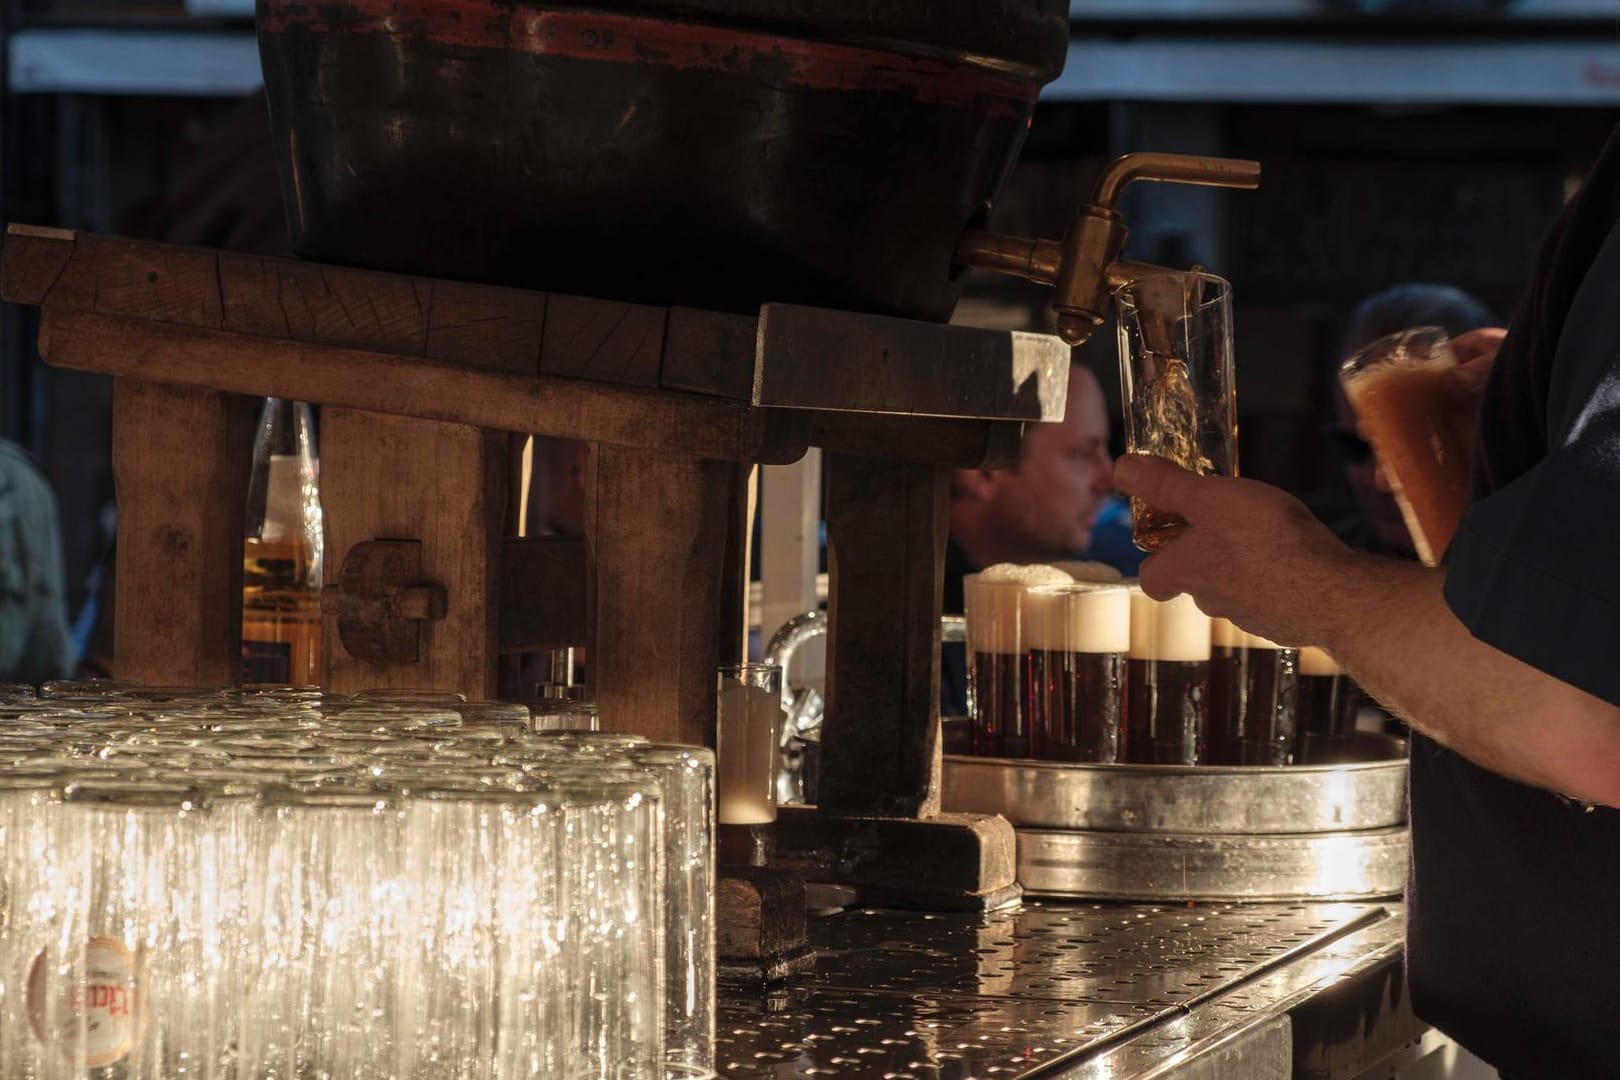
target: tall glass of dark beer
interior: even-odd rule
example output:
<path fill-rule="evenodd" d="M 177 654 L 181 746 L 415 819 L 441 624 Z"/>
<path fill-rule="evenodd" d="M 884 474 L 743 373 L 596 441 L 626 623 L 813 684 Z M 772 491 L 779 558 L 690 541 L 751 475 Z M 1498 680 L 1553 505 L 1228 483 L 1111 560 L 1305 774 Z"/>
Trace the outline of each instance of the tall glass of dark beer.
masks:
<path fill-rule="evenodd" d="M 1237 442 L 1230 286 L 1225 280 L 1198 271 L 1148 273 L 1121 286 L 1115 293 L 1124 418 L 1126 452 L 1157 455 L 1198 474 L 1237 476 Z M 1143 550 L 1154 551 L 1186 524 L 1178 517 L 1131 498 L 1134 542 Z"/>
<path fill-rule="evenodd" d="M 964 578 L 964 590 L 968 667 L 968 705 L 972 751 L 975 755 L 1024 758 L 1030 755 L 1030 736 L 1028 703 L 1029 659 L 1022 632 L 1024 595 L 1032 585 L 1063 584 L 1071 579 L 1051 567 L 1001 564 Z"/>
<path fill-rule="evenodd" d="M 1212 619 L 1210 698 L 1205 763 L 1223 765 L 1285 765 L 1293 762 L 1298 701 L 1298 652 L 1245 632 L 1225 619 Z"/>
<path fill-rule="evenodd" d="M 1124 584 L 1077 583 L 1069 585 L 1034 587 L 1027 592 L 1025 603 L 1025 643 L 1031 658 L 1031 714 L 1032 756 L 1039 759 L 1072 762 L 1113 763 L 1118 762 L 1125 702 L 1125 658 L 1129 648 L 1130 595 Z"/>
<path fill-rule="evenodd" d="M 1361 703 L 1360 691 L 1331 656 L 1320 648 L 1308 647 L 1301 650 L 1299 669 L 1298 735 L 1296 759 L 1300 764 L 1335 764 L 1352 760 L 1356 716 Z"/>
<path fill-rule="evenodd" d="M 1165 602 L 1154 601 L 1135 587 L 1131 588 L 1130 645 L 1127 660 L 1127 704 L 1124 760 L 1129 763 L 1197 765 L 1207 716 L 1211 646 L 1210 620 L 1186 594 Z"/>

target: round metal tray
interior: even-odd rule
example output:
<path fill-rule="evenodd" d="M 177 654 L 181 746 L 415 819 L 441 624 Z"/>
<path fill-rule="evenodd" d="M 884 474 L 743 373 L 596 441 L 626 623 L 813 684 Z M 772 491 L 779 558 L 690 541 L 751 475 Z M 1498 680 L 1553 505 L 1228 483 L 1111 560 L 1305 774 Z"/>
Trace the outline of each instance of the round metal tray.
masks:
<path fill-rule="evenodd" d="M 1407 873 L 1408 832 L 1400 828 L 1298 836 L 1151 835 L 1131 833 L 1066 832 L 1022 829 L 1017 831 L 1018 879 L 1027 893 L 1090 899 L 1246 901 L 1318 900 L 1349 901 L 1397 895 L 1402 891 Z"/>
<path fill-rule="evenodd" d="M 1404 757 L 1331 766 L 1247 767 L 1089 765 L 948 755 L 944 758 L 942 804 L 946 811 L 1001 814 L 1019 828 L 1077 830 L 1116 833 L 1270 836 L 1386 829 L 1406 821 L 1406 761 Z"/>

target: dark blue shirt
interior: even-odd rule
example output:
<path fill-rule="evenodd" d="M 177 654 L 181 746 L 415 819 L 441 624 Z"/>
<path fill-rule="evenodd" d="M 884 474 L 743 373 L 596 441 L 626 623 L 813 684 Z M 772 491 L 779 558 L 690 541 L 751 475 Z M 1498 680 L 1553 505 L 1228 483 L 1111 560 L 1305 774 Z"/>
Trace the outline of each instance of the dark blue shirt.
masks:
<path fill-rule="evenodd" d="M 1620 705 L 1620 231 L 1620 143 L 1612 136 L 1590 178 L 1543 249 L 1536 278 L 1513 321 L 1483 398 L 1475 466 L 1475 497 L 1448 555 L 1446 599 L 1475 637 L 1573 686 Z M 1500 777 L 1421 737 L 1413 738 L 1411 781 L 1414 856 L 1407 966 L 1417 1013 L 1514 1078 L 1620 1076 L 1620 810 L 1584 808 L 1558 795 Z M 1537 739 L 1535 714 L 1524 716 L 1523 740 Z"/>

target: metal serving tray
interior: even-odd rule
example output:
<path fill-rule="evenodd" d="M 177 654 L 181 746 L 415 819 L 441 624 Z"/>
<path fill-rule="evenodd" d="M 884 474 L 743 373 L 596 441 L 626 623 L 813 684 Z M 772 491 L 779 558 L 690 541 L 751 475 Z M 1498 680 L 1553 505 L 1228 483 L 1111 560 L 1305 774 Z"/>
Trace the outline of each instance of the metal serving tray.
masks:
<path fill-rule="evenodd" d="M 1409 849 L 1408 832 L 1403 826 L 1383 829 L 1301 835 L 1212 835 L 1076 832 L 1017 829 L 1018 879 L 1027 893 L 1095 899 L 1234 901 L 1316 900 L 1349 901 L 1399 895 L 1405 885 Z"/>
<path fill-rule="evenodd" d="M 1407 762 L 1404 757 L 1342 765 L 1263 767 L 1090 765 L 949 755 L 944 758 L 942 806 L 948 811 L 1000 814 L 1019 828 L 1130 833 L 1216 835 L 1289 835 L 1385 829 L 1405 823 Z"/>

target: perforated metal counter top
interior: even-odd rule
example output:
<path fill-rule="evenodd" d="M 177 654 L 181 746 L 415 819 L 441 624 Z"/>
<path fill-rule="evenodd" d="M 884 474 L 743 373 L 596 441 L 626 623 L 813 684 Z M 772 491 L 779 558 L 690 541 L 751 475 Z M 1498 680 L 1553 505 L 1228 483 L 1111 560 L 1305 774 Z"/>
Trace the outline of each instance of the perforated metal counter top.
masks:
<path fill-rule="evenodd" d="M 863 1077 L 930 1080 L 982 1077 L 1070 1076 L 1108 1078 L 1182 1075 L 1168 1070 L 1209 1055 L 1245 1055 L 1242 1071 L 1199 1075 L 1288 1076 L 1288 1009 L 1351 978 L 1398 962 L 1404 912 L 1398 904 L 1312 904 L 1147 906 L 1027 902 L 1022 909 L 985 915 L 942 915 L 860 910 L 812 920 L 811 935 L 819 954 L 815 971 L 774 992 L 722 989 L 718 1034 L 718 1071 L 722 1077 Z"/>

